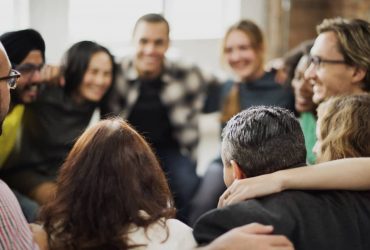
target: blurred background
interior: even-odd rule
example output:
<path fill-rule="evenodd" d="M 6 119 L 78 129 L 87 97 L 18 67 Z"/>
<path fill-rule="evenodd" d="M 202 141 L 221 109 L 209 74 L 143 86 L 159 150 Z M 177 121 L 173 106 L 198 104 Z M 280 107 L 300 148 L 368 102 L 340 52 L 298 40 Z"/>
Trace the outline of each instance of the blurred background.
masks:
<path fill-rule="evenodd" d="M 228 26 L 243 18 L 252 19 L 261 27 L 265 34 L 268 48 L 266 56 L 268 60 L 282 55 L 291 48 L 303 41 L 316 37 L 315 26 L 325 18 L 340 16 L 350 18 L 355 17 L 370 20 L 370 0 L 52 0 L 0 0 L 0 9 L 3 17 L 0 23 L 0 34 L 9 31 L 31 27 L 39 31 L 43 36 L 46 42 L 46 62 L 51 63 L 58 63 L 62 55 L 71 44 L 81 40 L 94 40 L 108 47 L 118 58 L 131 52 L 131 35 L 135 21 L 144 14 L 151 12 L 161 13 L 170 21 L 172 45 L 167 56 L 195 63 L 211 73 L 227 77 L 220 64 L 220 43 L 223 35 Z M 218 149 L 214 147 L 219 139 L 219 131 L 217 114 L 203 116 L 201 123 L 202 139 L 200 147 L 202 157 L 199 162 L 201 174 L 206 164 L 217 154 Z"/>

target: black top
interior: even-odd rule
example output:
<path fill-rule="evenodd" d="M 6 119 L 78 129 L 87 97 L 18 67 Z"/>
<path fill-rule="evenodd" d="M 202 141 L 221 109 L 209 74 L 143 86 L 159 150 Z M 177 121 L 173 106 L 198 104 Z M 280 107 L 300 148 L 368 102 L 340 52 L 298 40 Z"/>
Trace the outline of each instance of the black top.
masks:
<path fill-rule="evenodd" d="M 52 86 L 47 86 L 41 93 L 36 102 L 26 105 L 22 123 L 23 127 L 22 133 L 20 150 L 13 155 L 10 161 L 12 168 L 28 168 L 47 175 L 55 176 L 57 171 L 75 142 L 86 128 L 90 121 L 97 104 L 88 102 L 78 104 L 70 97 L 65 95 L 63 88 Z"/>
<path fill-rule="evenodd" d="M 341 250 L 366 250 L 370 249 L 370 192 L 308 191 L 286 191 L 280 193 L 258 199 L 253 199 L 219 209 L 212 210 L 201 217 L 194 226 L 193 234 L 198 243 L 203 244 L 208 243 L 229 230 L 236 227 L 254 222 L 274 226 L 274 234 L 282 234 L 288 237 L 293 243 L 296 250 L 326 250 L 330 249 Z"/>
<path fill-rule="evenodd" d="M 168 110 L 162 103 L 159 94 L 163 85 L 163 83 L 159 77 L 155 79 L 147 80 L 141 80 L 139 95 L 138 99 L 132 110 L 128 118 L 129 123 L 133 125 L 137 131 L 141 134 L 152 144 L 154 148 L 173 147 L 176 143 L 172 135 L 172 128 L 168 116 Z"/>

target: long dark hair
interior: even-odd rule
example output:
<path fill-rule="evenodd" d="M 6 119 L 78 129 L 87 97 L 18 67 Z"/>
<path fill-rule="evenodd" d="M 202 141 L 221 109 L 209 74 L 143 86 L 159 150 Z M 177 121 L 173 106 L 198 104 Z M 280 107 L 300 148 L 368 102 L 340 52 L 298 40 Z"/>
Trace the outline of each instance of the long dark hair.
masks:
<path fill-rule="evenodd" d="M 171 218 L 174 214 L 173 201 L 163 172 L 153 152 L 147 143 L 137 132 L 121 119 L 114 118 L 101 121 L 94 126 L 86 130 L 77 141 L 68 156 L 60 171 L 57 181 L 57 187 L 56 198 L 44 207 L 41 213 L 41 219 L 47 232 L 50 249 L 121 249 L 126 249 L 130 247 L 127 240 L 128 229 L 131 224 L 146 228 L 151 224 L 161 218 Z M 139 213 L 141 209 L 149 215 L 143 218 Z"/>
<path fill-rule="evenodd" d="M 66 83 L 64 87 L 65 94 L 69 96 L 76 91 L 82 82 L 85 74 L 87 70 L 91 59 L 93 55 L 99 52 L 104 52 L 110 57 L 112 65 L 112 83 L 116 82 L 115 81 L 115 69 L 114 58 L 107 48 L 92 41 L 80 41 L 71 46 L 67 51 L 64 56 L 61 67 L 62 74 Z M 104 102 L 105 98 L 111 91 L 113 83 L 110 88 L 104 96 L 102 102 Z"/>

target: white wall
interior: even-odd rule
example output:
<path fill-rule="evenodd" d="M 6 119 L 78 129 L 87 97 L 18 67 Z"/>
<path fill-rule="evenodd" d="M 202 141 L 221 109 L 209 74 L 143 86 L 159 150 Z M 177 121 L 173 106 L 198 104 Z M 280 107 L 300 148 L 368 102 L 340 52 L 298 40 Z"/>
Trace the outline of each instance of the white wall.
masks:
<path fill-rule="evenodd" d="M 70 45 L 68 40 L 68 12 L 69 8 L 68 4 L 69 0 L 29 0 L 30 14 L 29 12 L 30 22 L 30 27 L 37 29 L 44 37 L 46 44 L 46 58 L 48 63 L 58 63 L 61 57 Z M 183 60 L 196 63 L 209 72 L 224 75 L 220 65 L 220 45 L 221 39 L 203 39 L 199 40 L 176 40 L 172 41 L 172 46 L 169 52 L 170 56 L 182 58 Z M 201 117 L 201 130 L 200 157 L 198 167 L 198 171 L 201 175 L 210 161 L 218 154 L 220 146 L 219 140 L 220 136 L 219 119 L 217 114 L 212 114 Z M 248 18 L 253 20 L 264 29 L 265 25 L 265 14 L 266 16 L 265 0 L 229 0 L 239 2 L 239 11 L 238 18 Z M 118 57 L 127 52 L 127 47 L 120 50 L 111 50 Z M 235 10 L 228 10 L 228 12 L 235 13 Z M 122 44 L 123 48 L 129 44 Z M 26 0 L 16 0 L 20 2 Z M 228 16 L 223 18 L 227 20 Z"/>

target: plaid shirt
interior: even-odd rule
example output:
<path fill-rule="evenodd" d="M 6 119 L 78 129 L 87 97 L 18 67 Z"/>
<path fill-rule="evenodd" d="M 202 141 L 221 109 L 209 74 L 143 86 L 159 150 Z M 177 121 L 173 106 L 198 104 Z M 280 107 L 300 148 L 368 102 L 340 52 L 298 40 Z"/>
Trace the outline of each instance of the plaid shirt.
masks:
<path fill-rule="evenodd" d="M 199 143 L 199 131 L 198 124 L 199 116 L 202 111 L 206 92 L 206 83 L 210 82 L 202 73 L 199 68 L 195 66 L 185 65 L 178 62 L 172 62 L 165 59 L 164 68 L 161 78 L 164 84 L 162 89 L 159 95 L 162 102 L 168 110 L 168 116 L 173 129 L 173 135 L 180 147 L 181 152 L 196 161 L 198 141 Z M 127 119 L 138 98 L 141 84 L 138 73 L 134 66 L 132 58 L 124 58 L 118 66 L 116 79 L 115 90 L 112 97 L 109 101 L 109 108 L 112 113 L 120 116 L 125 119 Z"/>

